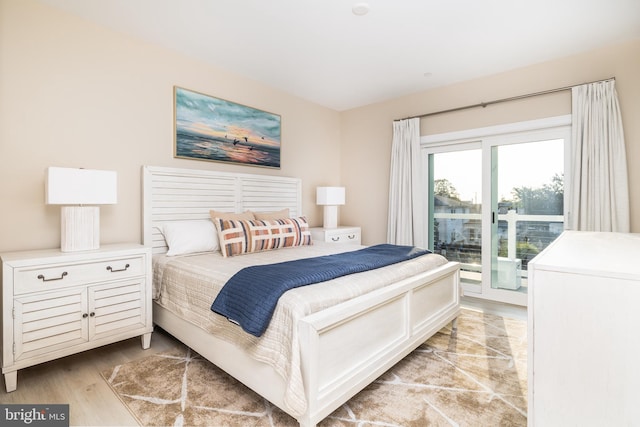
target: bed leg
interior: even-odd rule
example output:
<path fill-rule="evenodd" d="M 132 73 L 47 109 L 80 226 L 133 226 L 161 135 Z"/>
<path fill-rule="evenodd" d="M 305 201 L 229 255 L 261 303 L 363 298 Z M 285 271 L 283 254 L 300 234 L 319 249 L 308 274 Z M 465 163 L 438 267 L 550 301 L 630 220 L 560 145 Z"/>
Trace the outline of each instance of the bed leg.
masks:
<path fill-rule="evenodd" d="M 458 319 L 457 317 L 453 319 L 451 323 L 452 334 L 456 334 L 457 333 Z"/>

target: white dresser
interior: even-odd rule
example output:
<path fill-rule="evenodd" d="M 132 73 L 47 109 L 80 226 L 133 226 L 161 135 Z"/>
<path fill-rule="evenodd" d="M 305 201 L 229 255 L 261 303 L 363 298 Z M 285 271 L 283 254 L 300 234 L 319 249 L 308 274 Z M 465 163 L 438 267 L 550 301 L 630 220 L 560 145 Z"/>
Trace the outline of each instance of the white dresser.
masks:
<path fill-rule="evenodd" d="M 567 231 L 529 263 L 528 324 L 528 421 L 530 426 L 624 426 L 639 425 L 640 416 L 640 234 L 581 232 Z"/>
<path fill-rule="evenodd" d="M 313 240 L 322 241 L 333 243 L 340 243 L 361 244 L 361 228 L 354 226 L 339 226 L 335 228 L 324 228 L 318 227 L 310 228 L 310 232 Z"/>
<path fill-rule="evenodd" d="M 116 245 L 104 245 L 98 250 L 64 253 L 58 249 L 7 253 L 1 255 L 2 291 L 2 369 L 7 393 L 17 388 L 17 371 L 26 367 L 117 341 L 141 335 L 143 349 L 149 347 L 152 329 L 151 296 L 151 249 L 137 244 Z"/>

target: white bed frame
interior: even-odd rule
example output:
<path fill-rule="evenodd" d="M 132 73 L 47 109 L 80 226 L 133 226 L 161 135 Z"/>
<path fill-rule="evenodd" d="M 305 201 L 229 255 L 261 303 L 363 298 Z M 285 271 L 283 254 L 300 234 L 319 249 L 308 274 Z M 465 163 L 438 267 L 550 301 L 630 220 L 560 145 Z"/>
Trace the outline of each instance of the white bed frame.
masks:
<path fill-rule="evenodd" d="M 459 263 L 450 262 L 445 265 L 305 317 L 299 323 L 303 380 L 308 410 L 297 420 L 301 426 L 314 426 L 451 321 L 453 329 L 460 310 Z M 143 239 L 145 245 L 152 246 L 154 254 L 166 252 L 166 243 L 156 227 L 166 221 L 209 218 L 209 209 L 234 212 L 247 210 L 270 211 L 289 208 L 291 216 L 301 216 L 301 181 L 296 178 L 145 166 L 143 170 Z M 284 411 L 285 381 L 268 365 L 250 358 L 238 347 L 214 336 L 154 303 L 153 318 L 156 324 Z"/>

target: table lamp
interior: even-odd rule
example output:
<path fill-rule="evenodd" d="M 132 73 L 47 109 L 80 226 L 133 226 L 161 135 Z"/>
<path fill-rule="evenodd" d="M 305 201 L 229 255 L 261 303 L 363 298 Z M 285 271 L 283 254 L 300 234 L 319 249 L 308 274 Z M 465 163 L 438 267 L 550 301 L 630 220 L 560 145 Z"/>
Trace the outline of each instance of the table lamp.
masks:
<path fill-rule="evenodd" d="M 63 205 L 61 209 L 61 251 L 70 252 L 99 249 L 100 244 L 100 228 L 99 207 L 92 205 L 111 204 L 117 203 L 117 172 L 109 171 L 74 168 L 48 167 L 46 175 L 45 192 L 46 204 Z"/>
<path fill-rule="evenodd" d="M 324 207 L 323 228 L 337 228 L 338 209 L 338 205 L 345 205 L 345 187 L 317 187 L 317 204 L 325 206 Z"/>

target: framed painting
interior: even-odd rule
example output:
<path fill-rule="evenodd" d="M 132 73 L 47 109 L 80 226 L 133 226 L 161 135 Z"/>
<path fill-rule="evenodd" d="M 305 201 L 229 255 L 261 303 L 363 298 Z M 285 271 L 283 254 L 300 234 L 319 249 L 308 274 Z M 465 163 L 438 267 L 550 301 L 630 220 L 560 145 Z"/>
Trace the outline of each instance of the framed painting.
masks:
<path fill-rule="evenodd" d="M 175 143 L 175 158 L 181 158 L 224 162 L 263 167 L 280 168 L 281 134 L 281 116 L 179 87 L 174 87 Z"/>

